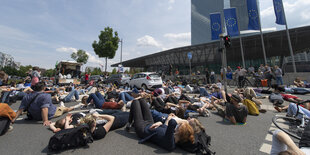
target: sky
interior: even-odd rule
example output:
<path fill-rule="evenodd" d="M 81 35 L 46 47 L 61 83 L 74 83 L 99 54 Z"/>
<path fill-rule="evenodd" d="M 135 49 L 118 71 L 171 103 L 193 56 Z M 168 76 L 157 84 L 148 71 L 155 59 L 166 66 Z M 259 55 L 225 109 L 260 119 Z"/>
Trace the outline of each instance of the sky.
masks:
<path fill-rule="evenodd" d="M 72 52 L 76 52 L 79 49 L 85 50 L 89 56 L 88 62 L 83 68 L 87 66 L 98 67 L 105 64 L 104 58 L 99 58 L 94 52 L 92 46 L 93 41 L 98 40 L 98 36 L 103 29 L 108 26 L 113 28 L 113 30 L 118 32 L 119 36 L 123 41 L 123 61 L 173 48 L 191 45 L 191 0 L 87 0 L 0 0 L 0 51 L 12 55 L 17 62 L 21 62 L 22 65 L 29 65 L 37 66 L 49 69 L 55 66 L 56 61 L 65 60 L 72 60 L 70 56 Z M 310 25 L 310 0 L 283 0 L 289 28 L 293 28 L 308 25 Z M 275 27 L 278 31 L 286 27 L 276 25 L 273 7 L 272 0 L 259 0 L 262 20 L 262 28 L 271 28 Z M 108 60 L 108 71 L 112 70 L 110 65 L 120 62 L 120 45 L 114 58 Z"/>

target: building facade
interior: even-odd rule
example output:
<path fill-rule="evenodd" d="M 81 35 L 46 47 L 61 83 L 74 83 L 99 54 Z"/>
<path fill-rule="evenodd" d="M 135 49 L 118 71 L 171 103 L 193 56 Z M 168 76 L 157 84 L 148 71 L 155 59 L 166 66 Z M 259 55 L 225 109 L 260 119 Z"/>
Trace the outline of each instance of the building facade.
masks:
<path fill-rule="evenodd" d="M 210 13 L 221 12 L 222 16 L 222 25 L 225 25 L 224 24 L 223 17 L 224 19 L 223 10 L 224 8 L 235 7 L 237 8 L 237 12 L 238 20 L 240 26 L 240 30 L 247 30 L 248 24 L 248 16 L 247 9 L 246 0 L 192 0 L 191 3 L 191 44 L 194 45 L 212 42 L 211 37 L 210 17 Z"/>

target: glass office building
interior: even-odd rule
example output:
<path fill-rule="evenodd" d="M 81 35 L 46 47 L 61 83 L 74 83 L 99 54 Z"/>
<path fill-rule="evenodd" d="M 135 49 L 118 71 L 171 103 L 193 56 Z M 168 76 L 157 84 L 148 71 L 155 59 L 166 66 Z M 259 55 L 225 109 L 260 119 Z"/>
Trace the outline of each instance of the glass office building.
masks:
<path fill-rule="evenodd" d="M 237 8 L 238 20 L 240 25 L 240 29 L 242 30 L 246 30 L 247 28 L 248 19 L 247 10 L 246 0 L 192 0 L 191 3 L 191 44 L 194 45 L 206 43 L 211 42 L 211 35 L 210 18 L 210 14 L 213 13 L 217 12 L 221 12 L 223 18 L 223 10 L 224 8 L 235 7 Z M 222 19 L 222 23 L 224 23 L 223 21 Z"/>

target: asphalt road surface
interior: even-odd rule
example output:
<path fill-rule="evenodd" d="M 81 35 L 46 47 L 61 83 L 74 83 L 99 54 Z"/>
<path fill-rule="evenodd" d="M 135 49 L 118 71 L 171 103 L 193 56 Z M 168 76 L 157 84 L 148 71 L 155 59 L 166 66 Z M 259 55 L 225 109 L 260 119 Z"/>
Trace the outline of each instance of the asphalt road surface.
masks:
<path fill-rule="evenodd" d="M 211 136 L 211 150 L 215 151 L 217 155 L 255 155 L 268 154 L 271 148 L 271 135 L 267 132 L 273 129 L 271 120 L 274 115 L 278 114 L 273 108 L 272 104 L 267 99 L 263 99 L 264 104 L 263 108 L 267 109 L 267 113 L 256 116 L 248 116 L 247 123 L 246 125 L 232 125 L 224 120 L 213 111 L 211 117 L 200 117 L 199 119 L 206 128 L 206 133 Z M 50 137 L 54 134 L 46 127 L 42 126 L 42 122 L 19 120 L 13 125 L 14 129 L 11 131 L 0 137 L 0 155 L 19 155 L 52 154 L 55 152 L 49 152 L 47 147 Z M 95 154 L 120 155 L 131 154 L 135 155 L 156 154 L 189 154 L 178 147 L 174 152 L 169 152 L 151 143 L 142 144 L 138 144 L 138 138 L 134 132 L 128 133 L 123 128 L 109 132 L 105 138 L 101 140 L 95 141 L 87 147 L 63 151 L 59 154 Z M 21 102 L 19 101 L 11 106 L 14 110 L 17 110 Z M 301 98 L 306 99 L 310 99 L 310 95 L 302 95 Z M 76 103 L 72 102 L 70 103 L 66 103 L 66 106 L 74 105 Z M 287 105 L 288 101 L 283 104 Z"/>

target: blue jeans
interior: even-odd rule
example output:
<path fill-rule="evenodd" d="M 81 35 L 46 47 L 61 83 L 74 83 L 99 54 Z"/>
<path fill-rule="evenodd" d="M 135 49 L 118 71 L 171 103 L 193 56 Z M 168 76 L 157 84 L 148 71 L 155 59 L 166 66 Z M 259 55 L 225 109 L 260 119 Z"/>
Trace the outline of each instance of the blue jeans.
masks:
<path fill-rule="evenodd" d="M 282 77 L 276 77 L 277 84 L 279 85 L 283 85 L 283 82 Z"/>
<path fill-rule="evenodd" d="M 96 108 L 101 109 L 105 101 L 104 96 L 99 92 L 94 93 L 90 94 L 87 100 L 87 103 L 90 103 L 93 99 L 94 105 L 95 103 Z"/>
<path fill-rule="evenodd" d="M 119 94 L 119 100 L 122 100 L 126 105 L 128 101 L 134 100 L 134 98 L 126 92 L 123 92 Z"/>
<path fill-rule="evenodd" d="M 135 86 L 132 91 L 133 92 L 137 94 L 139 94 L 139 91 Z"/>
<path fill-rule="evenodd" d="M 156 110 L 150 110 L 153 118 L 154 122 L 158 122 L 159 121 L 163 123 L 163 125 L 168 117 L 168 114 L 163 113 L 159 112 Z"/>
<path fill-rule="evenodd" d="M 90 91 L 93 87 L 93 86 L 90 86 L 85 90 Z"/>
<path fill-rule="evenodd" d="M 297 105 L 294 103 L 290 103 L 289 107 L 288 108 L 287 114 L 290 115 L 295 116 L 297 111 Z M 303 114 L 304 115 L 308 118 L 310 118 L 310 111 L 300 106 L 299 107 L 299 113 Z M 298 117 L 300 117 L 299 115 Z"/>
<path fill-rule="evenodd" d="M 79 98 L 79 92 L 77 90 L 73 89 L 64 99 L 63 101 L 66 102 L 70 102 L 73 96 L 75 96 L 75 99 L 78 100 Z"/>
<path fill-rule="evenodd" d="M 200 97 L 209 97 L 209 95 L 206 89 L 202 87 L 199 88 L 200 93 Z"/>
<path fill-rule="evenodd" d="M 295 94 L 306 94 L 310 93 L 310 89 L 306 88 L 291 88 Z"/>

